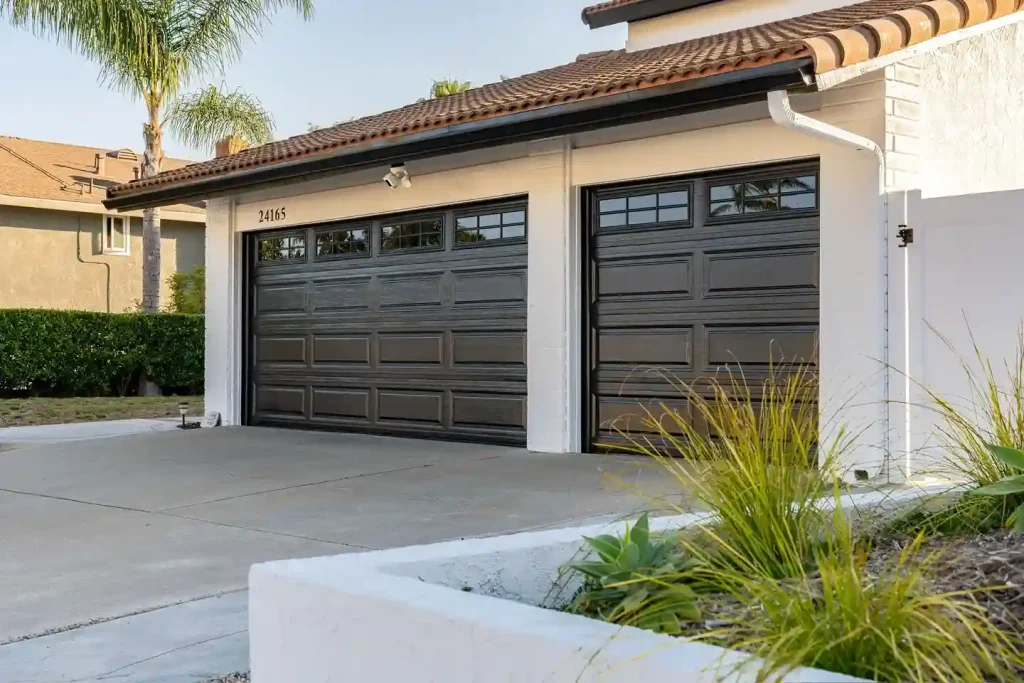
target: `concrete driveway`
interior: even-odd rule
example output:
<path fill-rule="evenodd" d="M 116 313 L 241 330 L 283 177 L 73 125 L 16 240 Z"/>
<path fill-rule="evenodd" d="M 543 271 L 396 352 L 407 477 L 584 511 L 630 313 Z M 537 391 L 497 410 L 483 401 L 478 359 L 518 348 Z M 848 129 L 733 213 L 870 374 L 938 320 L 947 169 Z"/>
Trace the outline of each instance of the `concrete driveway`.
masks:
<path fill-rule="evenodd" d="M 243 589 L 250 564 L 264 560 L 342 553 L 578 523 L 652 507 L 651 499 L 680 496 L 677 488 L 642 460 L 614 456 L 540 455 L 512 448 L 259 428 L 226 428 L 186 432 L 165 432 L 28 447 L 0 453 L 0 642 L 95 620 L 105 620 L 160 606 Z"/>

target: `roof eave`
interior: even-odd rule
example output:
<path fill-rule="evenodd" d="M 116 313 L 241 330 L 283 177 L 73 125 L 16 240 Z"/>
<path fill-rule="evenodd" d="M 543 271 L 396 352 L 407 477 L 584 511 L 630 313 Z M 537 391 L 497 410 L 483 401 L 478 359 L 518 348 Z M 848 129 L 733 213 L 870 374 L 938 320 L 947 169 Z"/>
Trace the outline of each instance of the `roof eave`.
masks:
<path fill-rule="evenodd" d="M 610 7 L 583 13 L 582 20 L 591 29 L 600 28 L 626 22 L 639 21 L 719 2 L 723 0 L 643 0 L 645 1 Z"/>
<path fill-rule="evenodd" d="M 355 171 L 397 161 L 408 161 L 495 146 L 709 110 L 757 100 L 770 90 L 807 88 L 813 60 L 801 57 L 679 82 L 460 124 L 384 140 L 323 154 L 181 182 L 157 186 L 106 199 L 103 203 L 109 209 L 128 210 L 159 206 L 231 194 L 286 180 L 302 179 L 333 173 Z"/>

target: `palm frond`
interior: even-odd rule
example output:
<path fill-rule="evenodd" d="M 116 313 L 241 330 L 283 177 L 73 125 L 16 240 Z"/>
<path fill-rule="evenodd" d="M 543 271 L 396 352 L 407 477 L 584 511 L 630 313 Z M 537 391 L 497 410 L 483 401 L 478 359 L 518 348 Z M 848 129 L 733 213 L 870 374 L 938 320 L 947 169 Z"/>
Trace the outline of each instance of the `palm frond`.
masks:
<path fill-rule="evenodd" d="M 138 0 L 0 0 L 0 18 L 7 16 L 15 26 L 27 28 L 40 37 L 51 39 L 101 64 L 105 74 L 110 74 L 121 90 L 133 90 L 142 79 L 136 77 L 124 78 L 123 73 L 141 74 L 149 72 L 160 51 L 159 27 L 153 22 L 153 4 Z"/>
<path fill-rule="evenodd" d="M 237 60 L 246 41 L 256 38 L 269 24 L 273 14 L 283 8 L 293 8 L 309 21 L 314 13 L 313 0 L 193 0 L 187 3 L 177 3 L 167 23 L 168 50 L 181 86 L 196 75 L 222 70 L 229 64 Z"/>
<path fill-rule="evenodd" d="M 212 85 L 207 88 L 178 98 L 170 106 L 164 123 L 172 134 L 184 144 L 197 148 L 212 148 L 219 141 L 230 135 L 238 137 L 249 146 L 264 144 L 273 139 L 274 120 L 271 114 L 265 109 L 257 98 L 240 90 L 226 92 Z"/>

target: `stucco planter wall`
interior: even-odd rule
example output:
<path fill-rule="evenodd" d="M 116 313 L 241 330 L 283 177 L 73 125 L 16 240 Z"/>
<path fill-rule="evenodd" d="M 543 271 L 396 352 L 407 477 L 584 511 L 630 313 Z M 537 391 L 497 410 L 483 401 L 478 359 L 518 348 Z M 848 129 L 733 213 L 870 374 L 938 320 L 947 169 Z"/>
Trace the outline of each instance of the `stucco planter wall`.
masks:
<path fill-rule="evenodd" d="M 625 628 L 536 606 L 548 599 L 560 567 L 580 551 L 582 536 L 622 530 L 622 523 L 468 540 L 374 552 L 259 564 L 250 571 L 250 644 L 253 683 L 372 681 L 379 683 L 422 681 L 456 683 L 509 681 L 563 683 L 661 681 L 755 681 L 755 668 L 745 655 L 632 628 Z M 850 509 L 892 503 L 929 492 L 919 489 L 887 494 L 868 493 L 850 497 Z M 858 680 L 829 672 L 802 668 L 783 680 L 821 683 Z M 652 530 L 680 528 L 701 520 L 699 514 L 653 519 Z"/>

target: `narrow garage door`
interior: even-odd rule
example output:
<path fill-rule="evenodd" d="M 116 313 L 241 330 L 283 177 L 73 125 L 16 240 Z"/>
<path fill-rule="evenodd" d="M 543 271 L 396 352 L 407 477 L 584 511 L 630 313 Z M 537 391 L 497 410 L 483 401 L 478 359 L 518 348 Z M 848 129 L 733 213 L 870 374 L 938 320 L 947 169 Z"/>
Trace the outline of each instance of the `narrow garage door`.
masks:
<path fill-rule="evenodd" d="M 396 435 L 524 444 L 526 413 L 526 299 L 527 275 L 526 204 L 524 200 L 484 206 L 468 206 L 250 235 L 248 257 L 249 329 L 247 407 L 250 424 L 363 431 Z"/>
<path fill-rule="evenodd" d="M 688 382 L 739 366 L 752 388 L 761 385 L 772 361 L 815 361 L 819 298 L 818 294 L 819 232 L 817 163 L 778 168 L 744 170 L 651 184 L 598 188 L 587 193 L 588 222 L 586 251 L 589 265 L 585 312 L 590 332 L 585 351 L 588 445 L 593 449 L 620 441 L 613 426 L 635 433 L 642 430 L 635 417 L 640 403 L 677 405 L 680 394 L 666 378 Z"/>

